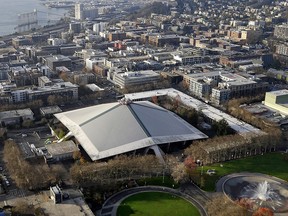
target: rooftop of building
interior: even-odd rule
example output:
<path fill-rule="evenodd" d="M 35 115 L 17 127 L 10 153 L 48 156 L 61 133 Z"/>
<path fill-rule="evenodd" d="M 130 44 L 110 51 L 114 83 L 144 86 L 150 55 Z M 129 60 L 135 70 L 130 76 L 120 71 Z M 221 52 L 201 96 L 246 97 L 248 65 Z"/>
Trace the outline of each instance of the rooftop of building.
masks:
<path fill-rule="evenodd" d="M 55 83 L 51 86 L 37 87 L 35 87 L 31 89 L 27 89 L 25 90 L 29 93 L 43 92 L 47 92 L 56 90 L 72 88 L 78 88 L 78 85 L 74 84 L 70 82 L 61 82 L 59 83 Z"/>
<path fill-rule="evenodd" d="M 41 107 L 40 110 L 43 115 L 55 114 L 56 113 L 62 112 L 62 111 L 59 106 L 49 106 L 47 107 Z"/>
<path fill-rule="evenodd" d="M 207 136 L 173 113 L 148 101 L 128 103 L 124 102 L 109 103 L 61 113 L 55 115 L 72 133 L 82 146 L 92 160 L 96 160 L 139 149 L 153 146 L 159 144 L 201 139 L 207 138 Z"/>
<path fill-rule="evenodd" d="M 61 155 L 64 154 L 68 153 L 72 153 L 79 150 L 78 148 L 72 140 L 67 140 L 69 141 L 64 141 L 59 143 L 55 143 L 46 145 L 45 146 L 48 152 L 53 156 Z"/>
<path fill-rule="evenodd" d="M 0 112 L 0 120 L 12 118 L 24 116 L 27 116 L 34 115 L 34 114 L 30 108 L 26 108 L 28 109 L 23 109 L 15 110 Z"/>
<path fill-rule="evenodd" d="M 288 95 L 288 90 L 287 89 L 284 89 L 280 90 L 268 92 L 265 94 L 269 94 L 277 96 L 281 96 Z"/>
<path fill-rule="evenodd" d="M 49 83 L 52 82 L 49 78 L 45 76 L 43 76 L 39 77 L 40 80 L 45 83 Z"/>
<path fill-rule="evenodd" d="M 68 57 L 63 55 L 55 55 L 51 56 L 46 56 L 45 59 L 51 61 L 51 62 L 66 61 L 70 61 L 72 60 Z"/>
<path fill-rule="evenodd" d="M 159 74 L 152 70 L 144 70 L 142 71 L 128 72 L 117 74 L 120 76 L 126 79 L 134 79 L 146 77 L 159 76 L 160 76 Z"/>

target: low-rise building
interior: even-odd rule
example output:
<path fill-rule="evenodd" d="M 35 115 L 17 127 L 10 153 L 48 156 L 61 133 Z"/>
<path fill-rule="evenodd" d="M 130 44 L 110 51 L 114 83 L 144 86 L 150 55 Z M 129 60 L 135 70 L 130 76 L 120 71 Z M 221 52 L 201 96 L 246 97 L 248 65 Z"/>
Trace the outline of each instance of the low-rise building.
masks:
<path fill-rule="evenodd" d="M 78 88 L 79 86 L 70 82 L 57 82 L 59 83 L 54 83 L 50 86 L 35 87 L 24 89 L 16 89 L 9 92 L 10 95 L 12 95 L 12 102 L 14 103 L 18 103 L 31 101 L 38 100 L 43 100 L 45 103 L 50 95 L 57 95 L 65 98 L 66 99 L 74 100 L 78 99 Z"/>
<path fill-rule="evenodd" d="M 276 25 L 274 31 L 274 35 L 276 38 L 283 39 L 288 39 L 288 24 L 282 24 L 280 25 Z"/>
<path fill-rule="evenodd" d="M 160 79 L 160 75 L 157 73 L 151 70 L 148 70 L 144 71 L 129 72 L 121 73 L 116 73 L 113 79 L 116 85 L 121 86 L 119 87 L 124 88 L 139 85 L 147 84 L 156 82 Z"/>
<path fill-rule="evenodd" d="M 108 40 L 111 41 L 122 40 L 126 38 L 126 33 L 124 32 L 114 31 L 116 32 L 110 32 L 108 35 Z"/>
<path fill-rule="evenodd" d="M 230 73 L 226 71 L 213 71 L 211 72 L 204 72 L 184 75 L 184 82 L 189 86 L 189 90 L 195 95 L 199 97 L 209 98 L 213 103 L 220 104 L 226 102 L 230 99 L 239 97 L 253 95 L 258 93 L 265 92 L 268 88 L 268 83 L 264 82 L 261 82 L 261 80 L 256 80 L 247 79 L 239 75 Z"/>
<path fill-rule="evenodd" d="M 288 44 L 279 44 L 281 45 L 276 45 L 276 49 L 275 53 L 281 55 L 288 56 Z"/>
<path fill-rule="evenodd" d="M 58 162 L 56 161 L 61 161 L 66 160 L 73 159 L 73 154 L 75 151 L 79 151 L 79 150 L 75 143 L 71 140 L 67 141 L 65 141 L 58 143 L 54 144 L 50 144 L 46 145 L 45 146 L 48 152 L 48 154 L 47 158 L 51 158 L 52 156 L 53 161 Z"/>
<path fill-rule="evenodd" d="M 61 203 L 62 201 L 62 192 L 59 186 L 58 185 L 50 187 L 50 196 L 51 198 L 54 202 L 54 204 Z"/>
<path fill-rule="evenodd" d="M 152 35 L 148 36 L 148 40 L 149 44 L 153 45 L 154 46 L 163 46 L 168 44 L 173 45 L 179 45 L 180 41 L 180 37 L 177 35 L 165 35 L 155 34 L 157 35 Z"/>
<path fill-rule="evenodd" d="M 0 63 L 0 81 L 3 80 L 8 80 L 8 75 L 9 69 L 8 64 L 2 63 Z"/>
<path fill-rule="evenodd" d="M 21 124 L 22 121 L 29 120 L 34 120 L 34 114 L 31 109 L 27 108 L 29 109 L 23 109 L 15 110 L 0 112 L 0 123 L 5 126 L 10 125 Z"/>
<path fill-rule="evenodd" d="M 55 55 L 53 56 L 48 56 L 43 58 L 43 60 L 45 64 L 46 65 L 52 70 L 56 70 L 56 67 L 64 66 L 70 69 L 71 67 L 71 59 L 65 56 L 61 55 Z"/>
<path fill-rule="evenodd" d="M 45 117 L 50 117 L 54 114 L 62 112 L 62 111 L 59 106 L 50 106 L 46 107 L 41 107 L 40 110 L 41 115 Z"/>
<path fill-rule="evenodd" d="M 266 92 L 265 98 L 264 105 L 269 107 L 285 115 L 288 115 L 288 91 L 287 89 L 283 89 L 283 90 L 274 91 L 270 92 Z"/>
<path fill-rule="evenodd" d="M 38 85 L 39 87 L 52 86 L 53 84 L 53 83 L 49 78 L 45 76 L 42 76 L 38 78 Z"/>
<path fill-rule="evenodd" d="M 64 97 L 68 99 L 74 100 L 78 99 L 78 85 L 73 84 L 70 82 L 61 82 L 59 83 L 54 83 L 52 86 L 48 86 L 29 89 L 27 91 L 28 96 L 28 100 L 31 101 L 40 99 L 46 101 L 48 96 L 53 95 L 58 95 Z"/>

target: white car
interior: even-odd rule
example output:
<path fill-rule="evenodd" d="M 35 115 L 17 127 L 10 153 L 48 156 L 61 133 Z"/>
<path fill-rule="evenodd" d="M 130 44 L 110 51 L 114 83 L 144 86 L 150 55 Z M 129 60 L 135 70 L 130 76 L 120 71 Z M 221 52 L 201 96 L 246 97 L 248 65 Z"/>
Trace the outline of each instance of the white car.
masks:
<path fill-rule="evenodd" d="M 215 169 L 209 169 L 208 171 L 207 169 L 207 174 L 210 175 L 216 174 L 216 173 Z"/>

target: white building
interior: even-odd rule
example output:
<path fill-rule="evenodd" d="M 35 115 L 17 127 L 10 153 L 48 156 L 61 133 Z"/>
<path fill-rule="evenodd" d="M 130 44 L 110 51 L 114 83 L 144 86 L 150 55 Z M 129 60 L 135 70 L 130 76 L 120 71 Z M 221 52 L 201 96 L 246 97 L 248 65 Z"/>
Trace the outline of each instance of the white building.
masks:
<path fill-rule="evenodd" d="M 126 101 L 122 103 L 118 102 L 99 105 L 57 114 L 54 115 L 60 121 L 71 131 L 67 134 L 73 134 L 77 140 L 93 161 L 106 158 L 125 153 L 132 152 L 138 150 L 144 153 L 151 149 L 160 159 L 163 155 L 163 151 L 159 147 L 159 145 L 179 145 L 179 142 L 186 143 L 184 142 L 189 141 L 208 138 L 207 136 L 173 113 L 148 101 L 136 102 L 130 103 Z"/>
<path fill-rule="evenodd" d="M 47 41 L 49 45 L 56 46 L 58 46 L 66 43 L 66 40 L 65 39 L 57 38 L 49 38 Z"/>
<path fill-rule="evenodd" d="M 98 15 L 98 8 L 97 10 L 96 6 L 87 6 L 81 3 L 77 3 L 76 5 L 75 3 L 75 19 L 80 20 L 89 19 L 93 19 L 97 17 Z"/>
<path fill-rule="evenodd" d="M 28 98 L 28 95 L 27 90 L 16 90 L 11 92 L 12 96 L 12 99 L 13 103 L 18 103 L 27 102 Z"/>
<path fill-rule="evenodd" d="M 86 69 L 89 71 L 93 70 L 94 65 L 104 64 L 104 60 L 105 58 L 103 57 L 98 58 L 86 59 L 85 64 L 86 62 Z"/>
<path fill-rule="evenodd" d="M 102 32 L 103 32 L 108 24 L 107 22 L 99 22 L 101 23 L 97 23 L 93 25 L 93 32 L 99 35 L 101 31 Z"/>
<path fill-rule="evenodd" d="M 113 79 L 115 84 L 121 87 L 122 88 L 130 87 L 131 86 L 142 85 L 150 83 L 156 82 L 160 79 L 160 75 L 157 73 L 151 70 L 144 70 L 146 71 L 127 72 L 123 73 L 119 73 L 115 74 Z"/>
<path fill-rule="evenodd" d="M 76 4 L 75 5 L 75 19 L 80 20 L 84 19 L 83 18 L 83 15 L 84 5 L 80 3 Z"/>

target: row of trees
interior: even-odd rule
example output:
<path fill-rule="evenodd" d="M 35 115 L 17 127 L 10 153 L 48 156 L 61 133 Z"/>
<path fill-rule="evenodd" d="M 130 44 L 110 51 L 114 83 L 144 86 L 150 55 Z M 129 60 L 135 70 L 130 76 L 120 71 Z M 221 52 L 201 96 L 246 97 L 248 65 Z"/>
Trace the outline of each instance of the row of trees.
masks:
<path fill-rule="evenodd" d="M 152 155 L 138 156 L 130 156 L 122 155 L 110 160 L 106 163 L 75 163 L 71 169 L 70 168 L 70 173 L 74 183 L 80 186 L 99 185 L 99 186 L 112 183 L 110 182 L 124 181 L 122 180 L 150 177 L 160 175 L 162 174 L 165 167 L 160 163 L 159 159 Z"/>
<path fill-rule="evenodd" d="M 34 109 L 38 108 L 37 109 L 42 106 L 43 106 L 43 101 L 41 100 L 35 100 L 27 103 L 15 104 L 1 104 L 0 108 L 0 112 L 5 111 L 13 110 L 18 109 L 22 109 L 29 108 Z"/>
<path fill-rule="evenodd" d="M 177 158 L 171 155 L 167 155 L 164 157 L 165 163 L 164 165 L 157 157 L 153 155 L 135 156 L 131 156 L 121 155 L 114 158 L 105 163 L 86 163 L 82 161 L 79 155 L 77 157 L 75 153 L 75 157 L 80 158 L 79 162 L 74 164 L 70 170 L 71 177 L 75 184 L 82 186 L 97 185 L 101 187 L 112 183 L 126 181 L 131 179 L 135 179 L 148 178 L 160 176 L 164 178 L 164 176 L 172 176 L 175 182 L 184 182 L 189 180 L 190 173 L 194 171 L 196 167 L 193 167 L 194 163 L 187 159 L 185 163 L 180 162 Z"/>
<path fill-rule="evenodd" d="M 54 165 L 50 167 L 44 163 L 32 164 L 28 161 L 24 159 L 22 155 L 18 145 L 12 140 L 6 140 L 4 144 L 4 160 L 11 176 L 11 177 L 19 188 L 33 190 L 37 189 L 46 188 L 50 186 L 59 182 L 63 177 L 66 171 L 61 165 Z"/>
<path fill-rule="evenodd" d="M 263 95 L 260 95 L 256 97 L 245 97 L 238 99 L 230 100 L 227 105 L 227 110 L 231 115 L 248 123 L 252 125 L 265 131 L 269 131 L 271 127 L 278 127 L 274 123 L 267 120 L 268 119 L 263 119 L 250 112 L 241 106 L 241 104 L 248 104 L 256 102 L 263 100 Z"/>
<path fill-rule="evenodd" d="M 281 130 L 274 130 L 273 132 L 264 134 L 257 136 L 252 135 L 254 134 L 249 134 L 245 137 L 241 136 L 237 134 L 233 135 L 215 137 L 211 139 L 200 141 L 196 141 L 189 147 L 185 149 L 185 155 L 190 155 L 195 161 L 199 159 L 200 160 L 207 164 L 240 158 L 254 155 L 261 154 L 268 152 L 275 151 L 281 142 Z"/>

